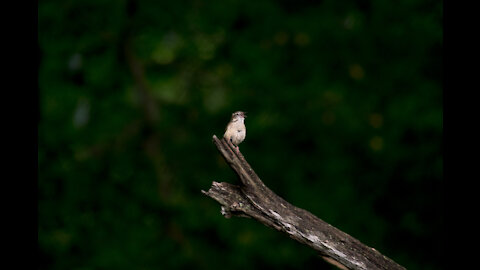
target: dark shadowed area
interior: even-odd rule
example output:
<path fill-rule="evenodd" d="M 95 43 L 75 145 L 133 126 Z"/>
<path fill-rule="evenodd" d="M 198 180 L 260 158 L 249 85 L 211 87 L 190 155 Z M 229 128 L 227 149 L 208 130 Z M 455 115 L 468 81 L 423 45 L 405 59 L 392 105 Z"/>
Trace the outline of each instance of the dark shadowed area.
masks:
<path fill-rule="evenodd" d="M 264 183 L 280 196 L 294 205 L 305 209 L 384 254 L 408 269 L 441 269 L 443 219 L 442 86 L 443 6 L 441 1 L 416 0 L 404 1 L 195 1 L 111 0 L 57 1 L 45 0 L 38 3 L 39 72 L 38 187 L 38 220 L 39 268 L 56 270 L 121 269 L 334 269 L 309 248 L 251 219 L 224 218 L 217 203 L 200 192 L 209 188 L 212 181 L 240 183 L 212 143 L 213 134 L 221 137 L 232 113 L 239 110 L 247 111 L 247 136 L 239 148 Z"/>

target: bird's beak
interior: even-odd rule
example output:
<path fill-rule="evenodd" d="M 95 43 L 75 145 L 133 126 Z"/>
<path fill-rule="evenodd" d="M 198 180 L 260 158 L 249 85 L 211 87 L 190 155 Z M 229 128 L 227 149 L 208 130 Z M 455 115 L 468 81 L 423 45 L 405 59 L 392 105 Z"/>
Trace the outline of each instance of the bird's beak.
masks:
<path fill-rule="evenodd" d="M 245 111 L 243 114 L 244 118 L 248 117 L 247 116 Z"/>

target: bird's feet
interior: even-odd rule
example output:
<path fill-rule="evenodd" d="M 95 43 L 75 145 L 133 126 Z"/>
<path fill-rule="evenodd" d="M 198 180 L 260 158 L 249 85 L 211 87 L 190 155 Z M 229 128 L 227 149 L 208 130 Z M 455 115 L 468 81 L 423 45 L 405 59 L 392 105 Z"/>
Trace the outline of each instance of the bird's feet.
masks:
<path fill-rule="evenodd" d="M 236 145 L 232 143 L 234 142 L 231 142 L 232 146 L 233 146 L 234 150 L 238 155 L 239 152 L 239 147 Z"/>

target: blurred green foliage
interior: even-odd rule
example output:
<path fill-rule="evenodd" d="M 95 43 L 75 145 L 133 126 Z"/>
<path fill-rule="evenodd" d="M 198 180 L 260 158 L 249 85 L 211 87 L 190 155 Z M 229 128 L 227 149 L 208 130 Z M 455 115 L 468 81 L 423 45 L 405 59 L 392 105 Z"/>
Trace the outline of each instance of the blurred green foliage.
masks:
<path fill-rule="evenodd" d="M 441 267 L 442 197 L 442 2 L 423 0 L 391 1 L 223 1 L 45 0 L 39 2 L 38 18 L 40 56 L 39 83 L 40 90 L 38 235 L 41 269 L 333 269 L 308 248 L 252 220 L 222 217 L 217 203 L 201 194 L 214 181 L 238 182 L 236 177 L 217 152 L 211 141 L 212 134 L 221 136 L 232 112 L 239 110 L 247 111 L 247 137 L 240 149 L 257 173 L 269 187 L 292 204 L 304 208 L 410 269 L 437 269 Z"/>

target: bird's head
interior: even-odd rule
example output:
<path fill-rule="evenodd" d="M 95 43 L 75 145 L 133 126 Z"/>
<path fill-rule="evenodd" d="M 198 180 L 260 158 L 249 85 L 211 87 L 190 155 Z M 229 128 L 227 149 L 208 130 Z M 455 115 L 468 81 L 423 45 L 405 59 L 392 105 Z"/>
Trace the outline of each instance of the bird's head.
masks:
<path fill-rule="evenodd" d="M 238 111 L 237 111 L 233 113 L 232 116 L 232 120 L 244 119 L 248 116 L 246 116 L 246 112 Z"/>

